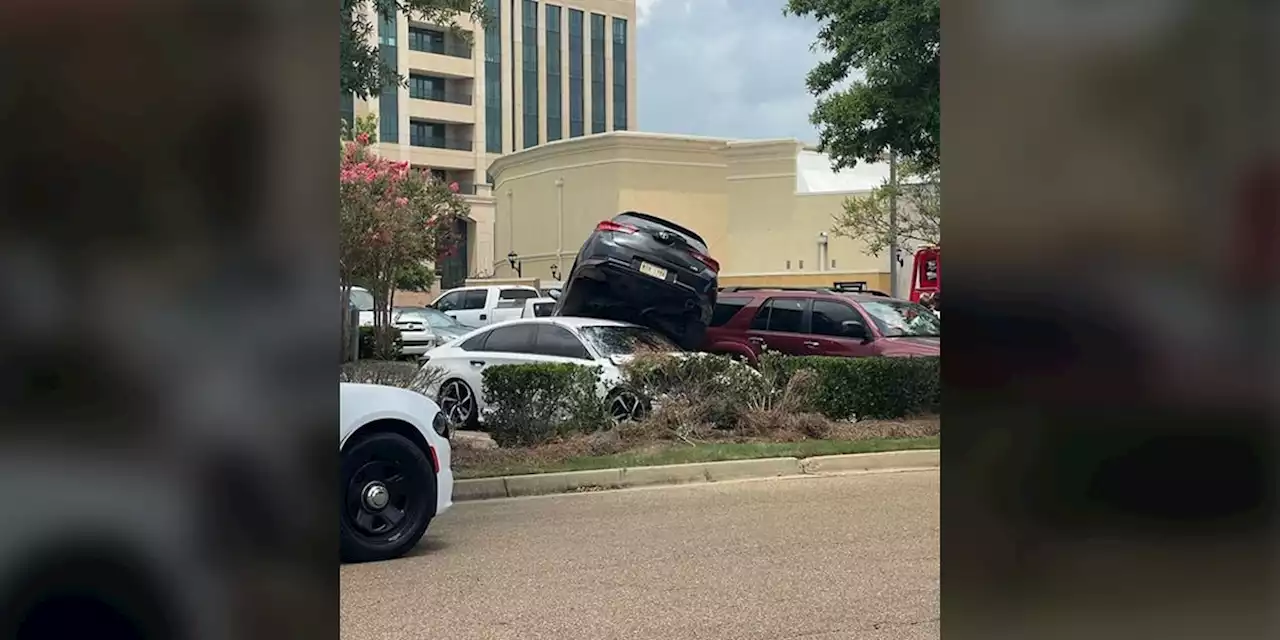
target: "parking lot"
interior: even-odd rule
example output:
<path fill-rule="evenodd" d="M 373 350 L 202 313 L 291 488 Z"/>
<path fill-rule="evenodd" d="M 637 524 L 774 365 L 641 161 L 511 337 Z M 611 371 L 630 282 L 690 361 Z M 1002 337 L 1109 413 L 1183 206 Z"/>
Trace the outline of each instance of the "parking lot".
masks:
<path fill-rule="evenodd" d="M 927 471 L 764 480 L 461 503 L 433 524 L 425 539 L 406 558 L 382 563 L 342 566 L 342 636 L 364 640 L 439 637 L 454 639 L 633 639 L 820 640 L 851 638 L 908 640 L 939 637 L 939 473 Z"/>

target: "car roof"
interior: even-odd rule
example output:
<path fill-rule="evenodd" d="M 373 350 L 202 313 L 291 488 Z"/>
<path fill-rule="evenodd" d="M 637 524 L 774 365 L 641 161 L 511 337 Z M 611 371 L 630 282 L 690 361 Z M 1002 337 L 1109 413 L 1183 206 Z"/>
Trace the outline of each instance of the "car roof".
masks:
<path fill-rule="evenodd" d="M 719 298 L 738 297 L 802 298 L 829 298 L 853 300 L 859 302 L 891 301 L 900 302 L 912 302 L 905 299 L 882 296 L 867 293 L 845 292 L 826 290 L 819 288 L 754 287 L 738 289 L 727 288 L 719 292 Z"/>

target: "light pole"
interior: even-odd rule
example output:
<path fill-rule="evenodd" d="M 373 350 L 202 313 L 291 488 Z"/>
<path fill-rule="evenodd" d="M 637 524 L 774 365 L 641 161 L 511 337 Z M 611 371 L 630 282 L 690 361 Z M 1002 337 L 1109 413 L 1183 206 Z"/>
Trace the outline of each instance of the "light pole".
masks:
<path fill-rule="evenodd" d="M 890 149 L 889 154 L 889 184 L 890 188 L 888 220 L 890 244 L 889 248 L 890 262 L 889 268 L 890 280 L 890 295 L 895 298 L 900 298 L 899 271 L 899 247 L 897 231 L 898 227 L 898 214 L 897 191 L 898 187 L 897 174 L 897 159 L 896 152 Z"/>

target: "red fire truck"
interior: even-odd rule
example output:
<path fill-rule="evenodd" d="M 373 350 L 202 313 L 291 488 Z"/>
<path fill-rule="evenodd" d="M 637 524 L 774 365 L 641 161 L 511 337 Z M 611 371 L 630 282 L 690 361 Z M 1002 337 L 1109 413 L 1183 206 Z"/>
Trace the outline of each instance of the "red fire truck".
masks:
<path fill-rule="evenodd" d="M 927 246 L 919 248 L 915 253 L 913 263 L 910 294 L 910 299 L 914 302 L 918 302 L 923 294 L 938 295 L 940 288 L 940 246 Z"/>

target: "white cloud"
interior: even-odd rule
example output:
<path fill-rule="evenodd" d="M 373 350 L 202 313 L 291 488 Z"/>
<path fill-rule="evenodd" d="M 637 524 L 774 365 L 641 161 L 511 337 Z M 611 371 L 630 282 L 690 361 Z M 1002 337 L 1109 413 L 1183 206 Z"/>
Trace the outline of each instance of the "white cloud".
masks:
<path fill-rule="evenodd" d="M 819 28 L 815 21 L 781 14 L 786 0 L 758 0 L 731 2 L 724 0 L 637 0 L 638 113 L 640 129 L 646 131 L 744 138 L 792 137 L 816 143 L 816 129 L 807 121 L 814 103 L 805 86 L 805 76 L 821 57 L 809 49 Z"/>

